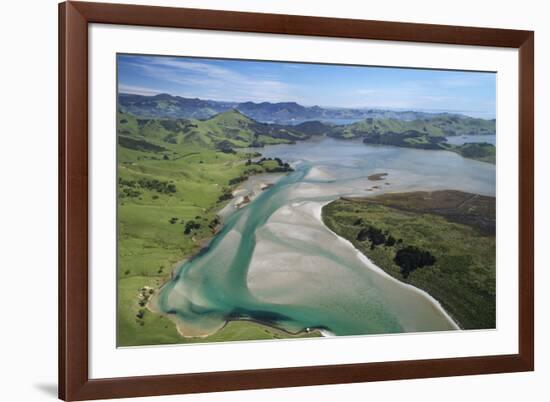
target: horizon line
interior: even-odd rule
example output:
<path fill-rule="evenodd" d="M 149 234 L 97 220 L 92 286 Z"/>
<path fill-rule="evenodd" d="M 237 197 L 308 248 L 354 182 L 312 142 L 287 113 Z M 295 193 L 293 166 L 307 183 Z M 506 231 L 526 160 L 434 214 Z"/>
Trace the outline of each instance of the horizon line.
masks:
<path fill-rule="evenodd" d="M 467 113 L 474 113 L 484 115 L 490 115 L 494 113 L 487 111 L 464 110 L 444 109 L 430 109 L 399 108 L 387 106 L 361 106 L 351 107 L 328 105 L 311 105 L 299 103 L 295 101 L 281 101 L 277 102 L 261 101 L 263 102 L 247 101 L 221 100 L 208 99 L 197 97 L 189 97 L 171 94 L 167 92 L 158 91 L 158 93 L 146 95 L 141 93 L 122 91 L 117 91 L 117 95 L 134 95 L 146 97 L 153 97 L 163 95 L 185 99 L 192 99 L 222 103 L 229 103 L 240 104 L 247 103 L 260 104 L 265 103 L 272 104 L 293 103 L 305 107 L 311 108 L 315 107 L 331 109 L 358 110 L 368 110 L 404 112 L 418 112 L 430 114 L 453 114 L 462 115 L 470 117 Z M 485 118 L 485 120 L 496 120 L 496 116 L 489 118 Z M 484 119 L 481 116 L 476 118 Z M 151 92 L 155 92 L 153 89 Z"/>

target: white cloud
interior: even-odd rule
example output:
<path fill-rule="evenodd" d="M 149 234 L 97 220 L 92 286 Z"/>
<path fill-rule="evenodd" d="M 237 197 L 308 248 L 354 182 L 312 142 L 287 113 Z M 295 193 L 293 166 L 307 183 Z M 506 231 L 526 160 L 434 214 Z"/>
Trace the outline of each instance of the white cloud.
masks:
<path fill-rule="evenodd" d="M 147 58 L 141 63 L 131 63 L 135 66 L 139 66 L 145 74 L 156 80 L 160 80 L 176 84 L 172 90 L 167 92 L 175 94 L 179 93 L 185 88 L 188 92 L 191 86 L 195 96 L 201 98 L 207 97 L 216 100 L 245 101 L 270 101 L 275 102 L 293 100 L 293 88 L 287 83 L 276 80 L 274 76 L 258 77 L 251 77 L 212 63 L 197 62 L 170 58 Z"/>
<path fill-rule="evenodd" d="M 123 84 L 119 84 L 118 89 L 119 93 L 129 93 L 133 94 L 149 96 L 150 95 L 156 95 L 163 92 L 163 91 L 155 89 L 137 86 L 127 85 Z"/>

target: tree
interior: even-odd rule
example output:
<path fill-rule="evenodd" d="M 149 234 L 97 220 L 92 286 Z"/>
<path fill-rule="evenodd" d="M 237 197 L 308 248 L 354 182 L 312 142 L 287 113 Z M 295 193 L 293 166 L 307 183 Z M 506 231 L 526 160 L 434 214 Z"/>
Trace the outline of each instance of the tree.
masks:
<path fill-rule="evenodd" d="M 387 239 L 386 238 L 385 246 L 389 246 L 390 247 L 395 245 L 396 241 L 396 240 L 393 236 L 389 235 Z"/>
<path fill-rule="evenodd" d="M 224 188 L 222 194 L 219 196 L 218 201 L 218 202 L 222 202 L 230 199 L 233 198 L 232 192 L 230 188 Z"/>
<path fill-rule="evenodd" d="M 184 234 L 190 234 L 193 230 L 198 229 L 200 229 L 201 225 L 201 224 L 196 222 L 192 220 L 189 220 L 185 225 Z"/>
<path fill-rule="evenodd" d="M 428 251 L 419 249 L 418 247 L 412 246 L 406 246 L 396 252 L 396 255 L 394 261 L 401 269 L 401 273 L 404 278 L 407 279 L 410 273 L 419 268 L 427 266 L 431 266 L 436 262 L 436 258 Z"/>
<path fill-rule="evenodd" d="M 357 240 L 362 242 L 368 239 L 368 229 L 361 229 L 358 233 L 356 237 L 356 241 Z"/>
<path fill-rule="evenodd" d="M 360 241 L 364 241 L 368 239 L 371 243 L 371 249 L 374 249 L 375 246 L 385 243 L 386 239 L 384 234 L 381 229 L 376 228 L 371 226 L 365 229 L 361 229 L 357 235 L 356 239 Z"/>
<path fill-rule="evenodd" d="M 189 220 L 191 221 L 187 221 L 187 223 L 185 225 L 184 233 L 186 234 L 190 234 L 193 229 L 194 229 L 195 223 L 193 220 Z"/>
<path fill-rule="evenodd" d="M 221 222 L 218 216 L 216 215 L 215 217 L 208 225 L 210 229 L 214 230 Z"/>

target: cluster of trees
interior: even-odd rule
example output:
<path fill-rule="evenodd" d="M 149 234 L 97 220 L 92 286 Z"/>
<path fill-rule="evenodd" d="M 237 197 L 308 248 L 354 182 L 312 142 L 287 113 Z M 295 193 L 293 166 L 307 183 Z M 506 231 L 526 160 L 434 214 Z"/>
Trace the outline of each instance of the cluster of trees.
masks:
<path fill-rule="evenodd" d="M 200 221 L 206 221 L 207 219 L 203 217 L 197 215 L 193 220 L 186 221 L 182 218 L 172 217 L 167 221 L 171 224 L 175 224 L 179 222 L 182 225 L 184 225 L 184 234 L 188 235 L 202 227 Z M 213 230 L 221 223 L 220 219 L 217 215 L 212 221 L 208 223 L 208 227 Z M 161 273 L 163 267 L 161 267 L 161 271 L 158 272 Z"/>
<path fill-rule="evenodd" d="M 171 224 L 175 224 L 179 222 L 182 225 L 184 225 L 184 234 L 188 235 L 202 227 L 200 220 L 207 221 L 206 217 L 197 216 L 192 220 L 186 221 L 177 217 L 172 217 L 167 221 Z M 208 223 L 208 227 L 213 231 L 221 224 L 221 219 L 217 215 Z M 160 274 L 162 271 L 163 267 L 161 267 Z"/>
<path fill-rule="evenodd" d="M 188 235 L 189 234 L 194 230 L 196 230 L 200 229 L 201 225 L 200 223 L 193 221 L 195 220 L 190 220 L 185 223 L 184 234 Z"/>
<path fill-rule="evenodd" d="M 438 149 L 442 149 L 440 144 L 445 142 L 445 137 L 440 137 L 430 136 L 422 132 L 414 130 L 409 130 L 404 132 L 387 132 L 382 134 L 377 132 L 369 133 L 364 137 L 363 142 L 366 144 L 373 144 L 390 145 L 404 147 L 412 147 L 416 148 L 437 150 Z"/>
<path fill-rule="evenodd" d="M 398 250 L 394 259 L 394 261 L 401 269 L 402 276 L 406 279 L 412 271 L 425 266 L 431 266 L 435 264 L 436 258 L 428 251 L 420 249 L 414 246 L 407 246 Z"/>
<path fill-rule="evenodd" d="M 224 188 L 222 193 L 218 198 L 218 202 L 222 202 L 230 199 L 233 198 L 232 190 L 229 188 Z"/>
<path fill-rule="evenodd" d="M 411 272 L 419 268 L 435 265 L 436 259 L 429 251 L 413 246 L 404 246 L 396 251 L 394 262 L 400 267 L 403 278 L 407 279 Z M 382 245 L 389 247 L 402 244 L 402 239 L 396 239 L 387 231 L 369 225 L 369 226 L 360 230 L 355 238 L 361 242 L 369 240 L 371 250 L 377 246 Z M 354 226 L 361 226 L 364 221 L 360 218 L 353 223 Z"/>
<path fill-rule="evenodd" d="M 118 137 L 118 144 L 123 147 L 134 150 L 146 152 L 162 152 L 167 150 L 166 148 L 151 143 L 144 140 L 137 139 L 120 135 Z"/>
<path fill-rule="evenodd" d="M 495 148 L 492 144 L 486 143 L 466 143 L 459 147 L 461 154 L 465 157 L 473 158 L 480 157 L 484 157 L 489 156 L 495 153 Z"/>
<path fill-rule="evenodd" d="M 154 294 L 154 290 L 150 288 L 144 287 L 139 290 L 138 304 L 140 308 L 139 309 L 136 315 L 136 322 L 142 327 L 145 323 L 144 318 L 146 314 L 146 309 L 144 308 L 152 295 Z"/>
<path fill-rule="evenodd" d="M 161 181 L 157 179 L 147 179 L 143 178 L 138 180 L 138 183 L 140 187 L 153 191 L 156 191 L 160 193 L 167 194 L 171 194 L 176 192 L 176 185 L 167 181 Z"/>
<path fill-rule="evenodd" d="M 246 181 L 248 178 L 248 176 L 244 175 L 236 177 L 235 178 L 231 178 L 228 182 L 228 183 L 230 186 Z"/>
<path fill-rule="evenodd" d="M 401 239 L 397 240 L 387 231 L 383 231 L 380 229 L 373 226 L 369 226 L 366 228 L 364 228 L 359 231 L 356 237 L 357 240 L 362 242 L 368 239 L 371 243 L 371 249 L 373 249 L 379 245 L 384 245 L 389 247 L 393 246 L 397 243 L 401 243 L 403 241 Z M 357 226 L 362 224 L 362 219 L 360 218 L 353 224 Z"/>
<path fill-rule="evenodd" d="M 127 198 L 139 197 L 141 194 L 141 192 L 133 188 L 127 187 L 123 187 L 119 193 L 119 197 L 122 198 L 129 197 Z"/>
<path fill-rule="evenodd" d="M 249 158 L 245 164 L 247 166 L 253 165 L 257 165 L 264 168 L 266 172 L 270 173 L 283 172 L 289 172 L 293 170 L 288 163 L 284 162 L 278 157 L 272 158 L 268 158 L 262 157 L 261 159 L 253 163 Z M 264 166 L 264 162 L 275 161 L 278 165 L 274 167 Z"/>
<path fill-rule="evenodd" d="M 145 189 L 158 192 L 164 194 L 172 194 L 176 192 L 176 187 L 173 183 L 166 181 L 161 181 L 157 179 L 148 179 L 142 178 L 138 180 L 127 180 L 119 177 L 119 186 L 122 187 L 122 192 L 127 196 L 139 196 L 141 193 L 135 189 L 139 187 Z"/>
<path fill-rule="evenodd" d="M 209 228 L 214 231 L 221 223 L 220 217 L 216 215 L 214 219 L 208 224 Z"/>

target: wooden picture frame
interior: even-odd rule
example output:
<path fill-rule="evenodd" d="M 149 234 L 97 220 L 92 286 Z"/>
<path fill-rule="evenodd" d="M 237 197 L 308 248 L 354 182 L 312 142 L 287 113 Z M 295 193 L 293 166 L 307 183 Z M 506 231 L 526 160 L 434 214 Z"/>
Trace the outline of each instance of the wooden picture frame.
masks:
<path fill-rule="evenodd" d="M 80 400 L 283 387 L 449 376 L 526 371 L 534 369 L 534 156 L 534 32 L 528 31 L 343 19 L 129 5 L 73 2 L 59 4 L 59 398 L 66 400 Z M 519 49 L 519 262 L 519 354 L 356 364 L 335 365 L 119 378 L 90 379 L 88 372 L 88 172 L 88 27 L 91 23 L 233 31 L 345 38 L 500 47 Z"/>

